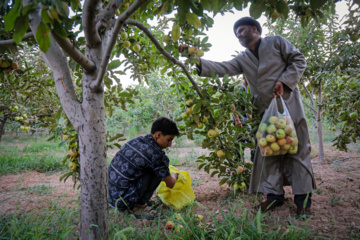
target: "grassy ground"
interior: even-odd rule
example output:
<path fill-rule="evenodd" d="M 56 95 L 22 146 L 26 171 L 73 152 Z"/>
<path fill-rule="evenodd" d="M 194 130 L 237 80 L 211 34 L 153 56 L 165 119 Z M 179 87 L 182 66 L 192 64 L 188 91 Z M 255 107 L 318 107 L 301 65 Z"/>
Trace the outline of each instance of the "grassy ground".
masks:
<path fill-rule="evenodd" d="M 272 218 L 259 214 L 251 214 L 241 203 L 235 204 L 229 203 L 230 208 L 226 211 L 221 211 L 222 221 L 218 221 L 218 216 L 206 209 L 211 217 L 210 223 L 202 224 L 195 220 L 194 206 L 199 204 L 195 202 L 183 210 L 176 212 L 170 209 L 164 209 L 162 219 L 157 221 L 140 221 L 115 210 L 109 208 L 109 225 L 110 239 L 305 239 L 316 238 L 313 233 L 304 227 L 298 227 L 296 222 L 290 218 L 288 225 L 281 225 L 276 218 Z M 0 214 L 0 239 L 78 239 L 79 220 L 80 216 L 78 202 L 75 207 L 60 206 L 55 202 L 52 208 L 37 212 L 24 212 L 16 211 L 11 214 Z M 59 146 L 60 140 L 56 142 L 46 142 L 46 135 L 36 142 L 34 137 L 27 135 L 22 135 L 17 138 L 5 135 L 0 145 L 0 176 L 12 173 L 17 173 L 25 171 L 34 171 L 50 173 L 66 171 L 66 167 L 62 165 L 61 161 L 67 150 Z M 187 165 L 196 167 L 195 159 L 201 154 L 198 150 L 187 151 L 182 157 L 178 156 L 184 149 L 197 145 L 184 139 L 178 139 L 177 143 L 168 154 L 172 165 Z M 50 190 L 48 186 L 37 186 L 30 191 L 42 193 Z M 173 221 L 177 226 L 175 230 L 169 230 L 164 227 L 167 221 Z M 349 149 L 353 151 L 360 151 L 355 143 Z M 313 133 L 311 138 L 317 138 Z"/>

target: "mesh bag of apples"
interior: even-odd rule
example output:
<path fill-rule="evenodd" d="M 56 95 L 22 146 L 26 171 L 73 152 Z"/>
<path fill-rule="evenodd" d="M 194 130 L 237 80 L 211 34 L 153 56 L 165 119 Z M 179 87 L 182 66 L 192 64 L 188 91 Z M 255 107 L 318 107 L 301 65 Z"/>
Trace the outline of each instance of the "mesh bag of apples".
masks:
<path fill-rule="evenodd" d="M 298 147 L 298 140 L 294 124 L 292 120 L 288 110 L 281 96 L 278 98 L 273 98 L 269 106 L 265 111 L 258 129 L 257 134 L 256 132 L 257 143 L 261 151 L 262 156 L 273 156 L 289 154 L 293 154 L 297 153 Z M 279 108 L 277 99 L 280 99 Z"/>

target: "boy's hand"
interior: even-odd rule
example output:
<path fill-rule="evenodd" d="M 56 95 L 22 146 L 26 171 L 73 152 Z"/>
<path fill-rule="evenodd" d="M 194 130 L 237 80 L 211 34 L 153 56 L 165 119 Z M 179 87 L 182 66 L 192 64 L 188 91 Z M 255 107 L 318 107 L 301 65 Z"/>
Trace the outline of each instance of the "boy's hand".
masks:
<path fill-rule="evenodd" d="M 162 180 L 166 183 L 166 185 L 167 187 L 172 188 L 174 187 L 179 175 L 179 173 L 172 173 L 167 177 Z"/>
<path fill-rule="evenodd" d="M 172 176 L 175 180 L 176 181 L 178 179 L 179 173 L 173 173 L 171 174 Z"/>

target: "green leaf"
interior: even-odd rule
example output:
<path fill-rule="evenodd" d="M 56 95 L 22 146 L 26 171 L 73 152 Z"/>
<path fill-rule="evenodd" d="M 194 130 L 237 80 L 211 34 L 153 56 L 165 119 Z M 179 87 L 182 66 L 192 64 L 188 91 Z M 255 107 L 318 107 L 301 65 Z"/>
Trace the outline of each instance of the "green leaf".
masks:
<path fill-rule="evenodd" d="M 322 7 L 327 1 L 328 0 L 310 0 L 310 5 L 313 10 L 316 10 Z"/>
<path fill-rule="evenodd" d="M 171 33 L 173 41 L 177 41 L 179 38 L 181 34 L 180 30 L 180 26 L 174 22 L 172 29 L 172 32 Z"/>
<path fill-rule="evenodd" d="M 219 183 L 219 185 L 223 185 L 225 183 L 227 183 L 225 182 L 229 179 L 225 177 L 221 179 Z"/>
<path fill-rule="evenodd" d="M 250 15 L 256 19 L 260 17 L 263 11 L 264 12 L 266 10 L 266 6 L 264 4 L 260 3 L 252 3 L 250 7 Z"/>
<path fill-rule="evenodd" d="M 5 31 L 11 31 L 14 27 L 16 19 L 20 16 L 20 14 L 22 6 L 22 0 L 15 0 L 15 4 L 13 8 L 9 11 L 9 13 L 4 16 L 5 26 Z"/>
<path fill-rule="evenodd" d="M 108 66 L 108 70 L 110 70 L 118 68 L 121 64 L 120 60 L 115 60 L 111 62 L 110 62 Z"/>
<path fill-rule="evenodd" d="M 66 30 L 64 28 L 58 21 L 54 21 L 53 28 L 54 26 L 54 32 L 60 37 L 64 39 L 66 39 L 68 34 Z"/>
<path fill-rule="evenodd" d="M 233 3 L 235 8 L 240 11 L 243 10 L 243 2 L 238 0 L 234 0 L 234 2 Z"/>
<path fill-rule="evenodd" d="M 35 37 L 37 42 L 38 42 L 40 50 L 44 52 L 47 52 L 50 47 L 51 42 L 50 35 L 50 30 L 48 26 L 42 21 L 41 21 L 37 29 Z"/>
<path fill-rule="evenodd" d="M 201 22 L 198 17 L 195 13 L 191 13 L 189 12 L 185 14 L 186 20 L 192 25 L 196 28 L 200 28 L 201 26 Z"/>
<path fill-rule="evenodd" d="M 14 35 L 13 36 L 13 40 L 18 44 L 20 43 L 29 27 L 29 22 L 28 15 L 24 16 L 22 16 L 16 20 L 15 27 Z"/>
<path fill-rule="evenodd" d="M 42 9 L 41 12 L 41 17 L 45 24 L 46 23 L 50 23 L 52 26 L 54 21 L 52 18 L 50 18 L 48 13 L 46 9 Z"/>

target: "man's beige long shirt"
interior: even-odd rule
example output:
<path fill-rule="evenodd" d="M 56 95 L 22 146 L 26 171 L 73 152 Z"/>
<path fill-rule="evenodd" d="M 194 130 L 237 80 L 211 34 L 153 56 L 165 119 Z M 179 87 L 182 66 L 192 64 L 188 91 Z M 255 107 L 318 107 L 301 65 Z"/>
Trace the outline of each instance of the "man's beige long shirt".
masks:
<path fill-rule="evenodd" d="M 285 176 L 291 185 L 293 190 L 293 194 L 302 194 L 311 193 L 316 186 L 314 180 L 310 157 L 311 148 L 306 120 L 303 105 L 298 87 L 298 83 L 306 67 L 306 62 L 302 53 L 297 49 L 287 40 L 280 36 L 270 36 L 261 39 L 260 45 L 258 50 L 259 56 L 258 60 L 251 51 L 247 49 L 231 60 L 224 62 L 217 62 L 201 59 L 201 71 L 200 76 L 211 77 L 211 71 L 220 76 L 245 74 L 251 92 L 254 98 L 254 104 L 257 108 L 257 110 L 261 115 L 271 102 L 276 81 L 281 81 L 284 86 L 284 91 L 283 98 L 293 120 L 299 141 L 298 146 L 298 152 L 293 155 L 288 154 L 281 156 L 276 156 L 262 157 L 258 146 L 256 150 L 249 189 L 249 193 L 270 193 L 278 195 L 284 194 L 283 185 L 283 176 Z"/>

